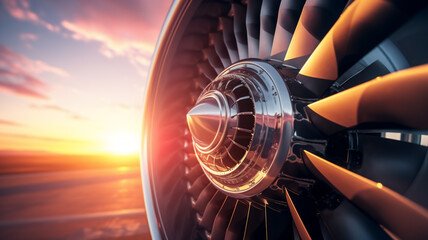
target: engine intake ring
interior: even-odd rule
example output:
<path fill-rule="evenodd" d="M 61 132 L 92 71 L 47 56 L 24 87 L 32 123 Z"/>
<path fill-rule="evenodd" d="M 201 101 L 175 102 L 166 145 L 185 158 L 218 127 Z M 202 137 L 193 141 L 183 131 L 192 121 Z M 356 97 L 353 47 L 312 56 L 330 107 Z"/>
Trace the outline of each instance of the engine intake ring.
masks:
<path fill-rule="evenodd" d="M 279 174 L 288 154 L 293 133 L 293 113 L 290 95 L 287 87 L 282 77 L 273 65 L 262 61 L 253 60 L 239 62 L 227 68 L 212 82 L 202 92 L 195 105 L 189 112 L 187 116 L 189 128 L 192 134 L 195 153 L 199 162 L 208 178 L 216 187 L 230 196 L 240 198 L 251 197 L 261 192 L 269 186 Z"/>

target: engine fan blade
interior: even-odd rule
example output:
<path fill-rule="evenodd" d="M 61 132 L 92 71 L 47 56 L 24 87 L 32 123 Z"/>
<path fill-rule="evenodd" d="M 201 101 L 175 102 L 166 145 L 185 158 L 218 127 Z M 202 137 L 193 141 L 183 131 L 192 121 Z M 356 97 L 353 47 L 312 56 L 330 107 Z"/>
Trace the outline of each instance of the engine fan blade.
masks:
<path fill-rule="evenodd" d="M 374 220 L 399 237 L 405 239 L 427 239 L 428 237 L 428 211 L 405 197 L 385 187 L 381 183 L 377 183 L 331 163 L 305 150 L 303 156 L 306 165 L 314 174 L 325 181 L 330 184 L 347 198 L 373 218 Z"/>
<path fill-rule="evenodd" d="M 386 233 L 379 225 L 380 224 L 376 222 L 355 206 L 346 199 L 343 199 L 337 207 L 333 209 L 326 208 L 320 211 L 320 216 L 322 220 L 322 224 L 326 225 L 329 229 L 329 233 L 332 235 L 332 239 L 337 239 L 358 240 L 362 239 L 369 240 L 391 239 L 391 236 Z"/>
<path fill-rule="evenodd" d="M 251 203 L 248 211 L 244 235 L 244 240 L 255 239 L 266 239 L 266 232 L 265 217 L 265 213 L 264 209 L 260 209 L 260 207 L 256 207 L 252 205 Z"/>
<path fill-rule="evenodd" d="M 285 190 L 287 203 L 289 207 L 294 223 L 295 224 L 298 231 L 299 235 L 302 240 L 308 240 L 312 239 L 309 234 L 300 216 L 291 199 L 287 190 L 286 188 Z"/>
<path fill-rule="evenodd" d="M 415 12 L 419 9 L 423 1 L 419 3 L 415 1 L 410 4 L 406 1 L 378 0 L 368 1 L 360 0 L 356 0 L 346 9 L 338 20 L 312 54 L 300 71 L 297 77 L 306 87 L 317 95 L 321 95 L 332 83 L 350 67 L 369 51 L 382 41 L 409 18 Z"/>
<path fill-rule="evenodd" d="M 246 17 L 247 38 L 248 46 L 248 57 L 251 58 L 257 58 L 259 54 L 259 47 L 260 25 L 260 10 L 261 8 L 262 0 L 249 0 L 248 3 Z"/>
<path fill-rule="evenodd" d="M 197 164 L 198 164 L 197 158 L 196 157 L 194 153 L 189 153 L 191 154 L 185 154 L 184 157 L 184 161 L 183 161 L 187 167 L 193 166 Z"/>
<path fill-rule="evenodd" d="M 236 39 L 235 39 L 233 19 L 228 17 L 220 17 L 220 23 L 223 33 L 223 38 L 225 45 L 226 45 L 229 56 L 232 63 L 239 61 L 239 56 Z"/>
<path fill-rule="evenodd" d="M 227 197 L 222 206 L 214 221 L 213 226 L 211 237 L 212 240 L 218 240 L 225 239 L 225 234 L 233 213 L 233 210 L 238 200 L 235 199 L 230 197 Z"/>
<path fill-rule="evenodd" d="M 223 33 L 221 32 L 214 32 L 216 33 L 211 33 L 209 34 L 210 38 L 210 41 L 214 43 L 214 47 L 216 52 L 222 63 L 224 68 L 225 68 L 231 65 L 231 61 L 229 56 L 228 51 L 225 45 L 223 38 Z"/>
<path fill-rule="evenodd" d="M 214 47 L 209 47 L 202 50 L 204 54 L 204 55 L 208 60 L 208 61 L 212 67 L 216 72 L 218 74 L 222 72 L 224 68 L 222 63 L 215 50 Z"/>
<path fill-rule="evenodd" d="M 188 191 L 194 199 L 197 199 L 204 188 L 210 183 L 206 176 L 205 175 L 201 175 L 188 187 Z"/>
<path fill-rule="evenodd" d="M 282 0 L 279 9 L 278 14 L 278 18 L 274 35 L 273 44 L 271 52 L 271 58 L 283 61 L 288 48 L 290 43 L 301 13 L 305 1 Z"/>
<path fill-rule="evenodd" d="M 428 208 L 428 195 L 426 190 L 425 192 L 426 186 L 427 181 L 428 183 L 428 154 L 426 154 L 423 164 L 422 164 L 417 175 L 410 186 L 406 191 L 406 196 L 410 198 L 416 202 L 420 204 L 426 208 Z"/>
<path fill-rule="evenodd" d="M 216 72 L 207 61 L 205 61 L 197 64 L 197 66 L 200 72 L 207 78 L 212 81 L 213 80 L 215 79 L 217 75 Z"/>
<path fill-rule="evenodd" d="M 336 81 L 333 86 L 338 90 L 341 91 L 351 88 L 371 80 L 379 76 L 382 76 L 390 73 L 390 71 L 378 60 L 365 67 L 364 66 L 362 70 L 358 72 L 347 78 L 341 79 Z"/>
<path fill-rule="evenodd" d="M 398 141 L 370 135 L 358 134 L 358 147 L 361 154 L 362 163 L 361 168 L 355 172 L 360 175 L 370 179 L 376 182 L 381 182 L 386 186 L 399 193 L 404 195 L 411 185 L 417 174 L 421 168 L 427 153 L 427 147 L 416 144 Z M 428 194 L 426 191 L 421 191 L 420 194 Z M 424 203 L 419 203 L 413 199 L 411 199 L 421 205 Z"/>
<path fill-rule="evenodd" d="M 211 32 L 216 31 L 218 25 L 218 21 L 214 18 L 209 17 L 205 16 L 201 16 L 192 20 L 189 24 L 187 30 L 186 35 L 193 34 L 207 34 Z"/>
<path fill-rule="evenodd" d="M 292 218 L 288 212 L 288 211 L 284 210 L 280 211 L 277 209 L 270 208 L 269 205 L 266 205 L 265 213 L 265 217 L 267 232 L 267 239 L 291 239 L 293 236 L 292 222 Z"/>
<path fill-rule="evenodd" d="M 271 0 L 269 1 L 263 1 L 260 14 L 260 27 L 259 58 L 265 58 L 270 57 L 270 55 L 272 48 L 275 31 L 276 23 L 277 23 L 278 13 L 279 7 L 281 0 Z"/>
<path fill-rule="evenodd" d="M 382 123 L 385 127 L 385 123 L 394 124 L 399 126 L 413 129 L 428 130 L 428 94 L 428 64 L 425 65 L 419 66 L 396 72 L 378 78 L 310 104 L 307 108 L 310 119 L 324 133 L 329 134 L 364 123 L 369 124 Z"/>
<path fill-rule="evenodd" d="M 210 17 L 214 18 L 227 14 L 230 8 L 230 6 L 227 2 L 211 1 L 203 1 L 199 7 L 197 12 L 196 12 L 195 16 L 206 17 Z"/>
<path fill-rule="evenodd" d="M 196 201 L 194 207 L 199 214 L 203 214 L 209 202 L 213 197 L 216 192 L 218 191 L 212 184 L 208 184 L 202 191 Z"/>
<path fill-rule="evenodd" d="M 209 231 L 212 231 L 212 229 L 215 218 L 224 202 L 228 198 L 224 194 L 219 191 L 217 191 L 210 201 L 208 203 L 200 220 L 200 225 Z"/>
<path fill-rule="evenodd" d="M 247 39 L 246 20 L 246 7 L 242 5 L 238 4 L 232 4 L 232 8 L 234 20 L 234 32 L 235 36 L 240 60 L 248 58 L 248 43 Z"/>
<path fill-rule="evenodd" d="M 200 88 L 204 89 L 212 80 L 211 80 L 205 76 L 204 76 L 201 75 L 196 78 L 194 78 L 194 82 L 198 84 Z"/>
<path fill-rule="evenodd" d="M 201 169 L 200 165 L 195 165 L 188 171 L 185 174 L 186 179 L 189 180 L 190 183 L 192 183 L 200 176 L 204 175 L 202 168 Z"/>
<path fill-rule="evenodd" d="M 286 64 L 291 65 L 299 69 L 301 68 L 317 46 L 333 25 L 342 11 L 347 1 L 345 0 L 307 0 L 304 6 L 298 23 L 289 46 L 284 60 Z"/>
<path fill-rule="evenodd" d="M 249 208 L 249 205 L 241 201 L 237 201 L 229 224 L 226 231 L 225 238 L 227 240 L 242 240 L 244 236 L 243 235 L 245 231 L 245 226 L 248 212 Z"/>
<path fill-rule="evenodd" d="M 195 65 L 196 64 L 203 59 L 202 55 L 203 54 L 199 51 L 186 50 L 178 53 L 176 55 L 173 62 L 174 65 L 177 66 L 181 63 L 182 64 L 183 63 L 187 66 L 189 66 L 194 67 Z"/>

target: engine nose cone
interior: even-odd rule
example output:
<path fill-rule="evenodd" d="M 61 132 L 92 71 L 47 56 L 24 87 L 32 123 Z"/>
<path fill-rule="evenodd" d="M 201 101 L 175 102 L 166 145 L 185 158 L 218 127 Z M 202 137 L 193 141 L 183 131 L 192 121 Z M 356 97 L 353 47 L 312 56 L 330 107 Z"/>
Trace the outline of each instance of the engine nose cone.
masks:
<path fill-rule="evenodd" d="M 218 143 L 221 139 L 224 133 L 224 129 L 227 121 L 227 110 L 226 103 L 220 93 L 214 91 L 214 92 L 209 93 L 202 98 L 197 103 L 187 114 L 187 122 L 195 144 L 199 149 L 209 151 L 215 148 Z"/>
<path fill-rule="evenodd" d="M 213 98 L 205 99 L 190 110 L 187 114 L 187 120 L 190 131 L 195 140 L 200 146 L 205 147 L 209 146 L 214 140 L 216 135 L 219 130 L 222 114 L 219 106 L 217 101 Z"/>
<path fill-rule="evenodd" d="M 286 159 L 293 134 L 293 108 L 286 83 L 277 68 L 265 61 L 241 61 L 227 68 L 214 80 L 205 87 L 192 109 L 187 114 L 187 121 L 193 140 L 195 155 L 205 174 L 208 178 L 218 189 L 231 196 L 240 198 L 251 197 L 260 193 L 270 186 L 280 173 Z"/>

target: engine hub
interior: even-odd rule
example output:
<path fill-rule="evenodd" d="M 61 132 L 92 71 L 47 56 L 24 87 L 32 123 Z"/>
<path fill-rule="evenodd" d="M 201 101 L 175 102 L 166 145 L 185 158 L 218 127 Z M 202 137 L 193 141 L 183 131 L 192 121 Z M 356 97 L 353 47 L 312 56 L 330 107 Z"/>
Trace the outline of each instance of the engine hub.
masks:
<path fill-rule="evenodd" d="M 266 62 L 253 60 L 240 62 L 227 68 L 212 82 L 202 92 L 195 105 L 187 114 L 187 120 L 193 139 L 195 153 L 205 173 L 211 182 L 222 191 L 231 196 L 241 198 L 254 196 L 270 186 L 274 180 L 279 174 L 290 148 L 291 138 L 293 134 L 293 111 L 289 91 L 283 79 L 275 67 Z"/>

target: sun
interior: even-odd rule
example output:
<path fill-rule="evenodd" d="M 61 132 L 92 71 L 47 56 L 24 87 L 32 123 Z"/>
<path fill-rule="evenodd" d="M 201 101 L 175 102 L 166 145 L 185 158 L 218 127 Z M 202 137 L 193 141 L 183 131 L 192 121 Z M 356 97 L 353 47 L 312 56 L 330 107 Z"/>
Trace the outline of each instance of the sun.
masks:
<path fill-rule="evenodd" d="M 138 134 L 133 133 L 129 132 L 117 132 L 109 135 L 107 139 L 107 150 L 111 153 L 117 155 L 134 155 L 139 153 L 140 143 L 139 137 Z"/>

